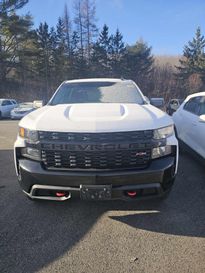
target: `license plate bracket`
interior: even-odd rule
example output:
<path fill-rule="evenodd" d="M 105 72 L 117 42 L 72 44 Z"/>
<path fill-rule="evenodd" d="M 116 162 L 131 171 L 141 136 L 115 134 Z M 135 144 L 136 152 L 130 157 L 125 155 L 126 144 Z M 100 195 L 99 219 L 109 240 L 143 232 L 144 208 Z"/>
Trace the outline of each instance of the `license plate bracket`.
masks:
<path fill-rule="evenodd" d="M 80 188 L 80 198 L 83 200 L 107 200 L 111 199 L 112 190 L 112 186 L 110 185 L 81 185 Z"/>

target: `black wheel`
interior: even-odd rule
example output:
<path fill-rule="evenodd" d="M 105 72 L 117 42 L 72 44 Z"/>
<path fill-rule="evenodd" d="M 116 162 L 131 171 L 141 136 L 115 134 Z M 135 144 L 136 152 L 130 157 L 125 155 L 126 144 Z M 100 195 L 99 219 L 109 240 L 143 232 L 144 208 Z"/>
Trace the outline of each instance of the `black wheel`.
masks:
<path fill-rule="evenodd" d="M 2 118 L 2 114 L 0 110 L 0 121 Z"/>

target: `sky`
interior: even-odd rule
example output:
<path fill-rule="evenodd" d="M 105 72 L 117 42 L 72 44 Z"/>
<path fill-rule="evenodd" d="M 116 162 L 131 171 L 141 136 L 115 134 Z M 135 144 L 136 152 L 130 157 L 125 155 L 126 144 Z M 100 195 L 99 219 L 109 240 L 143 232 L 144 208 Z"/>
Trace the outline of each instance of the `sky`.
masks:
<path fill-rule="evenodd" d="M 203 34 L 205 34 L 205 0 L 122 0 L 96 0 L 96 9 L 97 25 L 100 31 L 105 23 L 109 26 L 110 33 L 114 33 L 118 27 L 123 35 L 125 44 L 133 45 L 138 39 L 142 39 L 148 43 L 148 45 L 152 47 L 152 52 L 157 55 L 178 55 L 182 54 L 184 45 L 194 37 L 197 26 L 200 26 Z M 63 16 L 64 5 L 67 4 L 71 17 L 73 13 L 73 2 L 76 0 L 30 0 L 28 4 L 18 12 L 24 14 L 30 12 L 34 20 L 34 26 L 38 27 L 39 23 L 46 21 L 49 26 L 55 26 L 59 16 Z"/>

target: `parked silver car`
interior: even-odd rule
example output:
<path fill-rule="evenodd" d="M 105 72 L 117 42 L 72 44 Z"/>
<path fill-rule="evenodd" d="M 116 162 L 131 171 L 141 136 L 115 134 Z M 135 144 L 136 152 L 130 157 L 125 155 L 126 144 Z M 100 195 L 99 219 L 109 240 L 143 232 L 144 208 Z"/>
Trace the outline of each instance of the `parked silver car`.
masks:
<path fill-rule="evenodd" d="M 12 99 L 0 99 L 0 120 L 1 118 L 10 117 L 10 114 L 11 110 L 17 106 L 17 104 L 16 100 Z"/>
<path fill-rule="evenodd" d="M 34 104 L 35 103 L 29 102 L 23 102 L 25 103 L 21 103 L 16 106 L 11 112 L 11 119 L 20 119 L 22 118 L 29 113 L 35 110 L 36 108 Z"/>

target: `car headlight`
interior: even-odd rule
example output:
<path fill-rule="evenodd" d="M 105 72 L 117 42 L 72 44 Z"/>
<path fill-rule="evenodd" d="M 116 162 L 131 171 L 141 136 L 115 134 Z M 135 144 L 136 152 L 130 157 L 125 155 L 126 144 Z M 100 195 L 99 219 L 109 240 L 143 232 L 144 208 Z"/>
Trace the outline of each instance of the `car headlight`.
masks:
<path fill-rule="evenodd" d="M 168 146 L 164 146 L 155 148 L 152 149 L 152 159 L 155 159 L 161 157 L 166 156 L 172 153 L 172 147 L 170 145 L 166 145 Z"/>
<path fill-rule="evenodd" d="M 34 130 L 24 129 L 26 128 L 20 127 L 19 130 L 19 136 L 27 140 L 28 143 L 36 143 L 38 140 L 38 132 Z"/>
<path fill-rule="evenodd" d="M 25 139 L 26 141 L 26 147 L 22 147 L 21 152 L 22 156 L 26 157 L 31 159 L 40 161 L 41 159 L 41 155 L 40 151 L 35 144 L 37 144 L 38 140 L 38 132 L 34 130 L 24 129 L 26 128 L 20 127 L 19 130 L 19 136 Z"/>
<path fill-rule="evenodd" d="M 154 130 L 154 139 L 164 139 L 173 135 L 174 133 L 174 126 L 172 125 L 158 129 Z"/>

